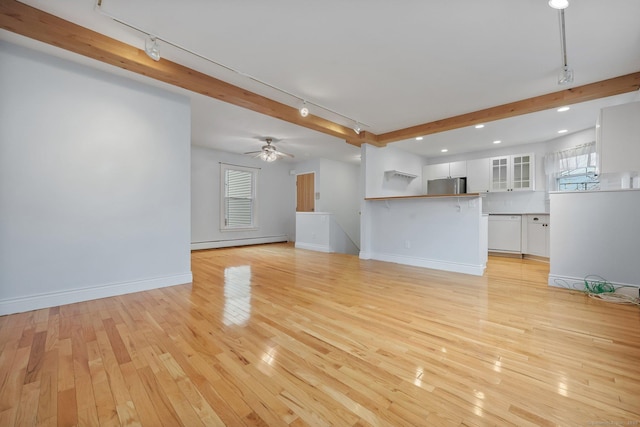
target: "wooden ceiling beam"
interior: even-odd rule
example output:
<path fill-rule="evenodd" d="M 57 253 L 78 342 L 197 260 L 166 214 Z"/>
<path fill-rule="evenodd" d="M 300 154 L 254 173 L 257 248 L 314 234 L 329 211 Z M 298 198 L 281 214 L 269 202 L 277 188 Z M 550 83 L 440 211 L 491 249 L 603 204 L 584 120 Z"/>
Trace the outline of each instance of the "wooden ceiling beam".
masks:
<path fill-rule="evenodd" d="M 148 57 L 144 51 L 17 1 L 13 0 L 0 0 L 0 28 L 121 68 L 210 97 L 326 134 L 343 139 L 350 143 L 358 146 L 365 142 L 376 144 L 376 135 L 369 133 L 356 134 L 352 129 L 317 116 L 310 115 L 304 118 L 300 116 L 298 109 L 267 98 L 176 63 L 163 59 L 157 62 Z"/>
<path fill-rule="evenodd" d="M 365 131 L 357 134 L 350 128 L 313 115 L 302 118 L 297 109 L 235 86 L 205 74 L 165 59 L 156 62 L 149 58 L 144 51 L 14 0 L 0 0 L 0 28 L 121 68 L 213 98 L 329 135 L 340 138 L 353 145 L 361 146 L 364 142 L 381 148 L 389 143 L 539 111 L 634 91 L 640 89 L 640 72 L 635 73 L 498 106 L 376 135 Z"/>
<path fill-rule="evenodd" d="M 621 94 L 634 91 L 640 89 L 640 72 L 634 73 L 556 92 L 502 105 L 402 129 L 377 135 L 377 141 L 381 146 L 389 143 L 474 125 L 554 108 Z"/>

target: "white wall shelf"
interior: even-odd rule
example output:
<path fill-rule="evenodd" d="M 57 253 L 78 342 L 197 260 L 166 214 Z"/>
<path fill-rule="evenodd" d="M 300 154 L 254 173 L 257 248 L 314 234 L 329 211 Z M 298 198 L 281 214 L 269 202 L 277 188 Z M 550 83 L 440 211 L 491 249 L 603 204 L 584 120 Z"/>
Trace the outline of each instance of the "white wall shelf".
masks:
<path fill-rule="evenodd" d="M 417 175 L 409 173 L 396 170 L 388 170 L 384 172 L 386 180 L 392 179 L 390 178 L 395 177 L 406 179 L 409 181 L 413 180 L 413 179 L 417 178 Z"/>

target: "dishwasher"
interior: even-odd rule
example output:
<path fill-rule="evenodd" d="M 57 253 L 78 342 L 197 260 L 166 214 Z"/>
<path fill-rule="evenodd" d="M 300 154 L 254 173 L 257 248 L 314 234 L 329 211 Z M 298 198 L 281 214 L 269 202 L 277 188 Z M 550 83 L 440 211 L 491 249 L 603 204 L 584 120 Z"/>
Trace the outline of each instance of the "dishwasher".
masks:
<path fill-rule="evenodd" d="M 488 247 L 489 251 L 497 251 L 504 252 L 521 253 L 521 243 L 522 239 L 521 224 L 521 215 L 489 215 L 488 226 Z"/>

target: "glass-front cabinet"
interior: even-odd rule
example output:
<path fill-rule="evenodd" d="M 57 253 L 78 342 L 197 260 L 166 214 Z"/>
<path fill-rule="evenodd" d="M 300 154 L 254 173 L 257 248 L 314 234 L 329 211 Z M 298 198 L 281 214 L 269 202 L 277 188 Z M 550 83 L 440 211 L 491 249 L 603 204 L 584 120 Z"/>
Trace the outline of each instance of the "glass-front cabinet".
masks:
<path fill-rule="evenodd" d="M 491 159 L 491 191 L 509 191 L 508 187 L 509 181 L 509 170 L 508 163 L 509 157 L 497 157 Z"/>
<path fill-rule="evenodd" d="M 534 190 L 534 185 L 533 175 L 534 171 L 534 154 L 521 154 L 519 155 L 503 156 L 491 158 L 491 191 L 511 191 Z"/>

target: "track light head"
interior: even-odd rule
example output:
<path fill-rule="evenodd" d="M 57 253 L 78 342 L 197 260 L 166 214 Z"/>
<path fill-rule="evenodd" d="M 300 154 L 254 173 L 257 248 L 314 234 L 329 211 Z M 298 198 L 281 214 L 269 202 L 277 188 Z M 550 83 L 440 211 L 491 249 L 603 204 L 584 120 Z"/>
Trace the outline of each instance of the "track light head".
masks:
<path fill-rule="evenodd" d="M 303 105 L 299 110 L 301 116 L 303 117 L 307 117 L 309 114 L 309 110 L 306 106 L 306 104 L 303 104 Z"/>
<path fill-rule="evenodd" d="M 158 42 L 156 37 L 152 36 L 148 36 L 145 41 L 145 51 L 148 56 L 155 61 L 159 61 L 161 57 L 160 54 Z"/>
<path fill-rule="evenodd" d="M 548 5 L 549 3 L 549 6 L 555 9 L 566 9 L 569 5 L 569 1 L 567 0 L 549 0 Z"/>
<path fill-rule="evenodd" d="M 565 66 L 560 73 L 558 79 L 558 84 L 560 85 L 564 85 L 568 84 L 573 83 L 574 79 L 573 70 Z"/>
<path fill-rule="evenodd" d="M 359 135 L 360 134 L 362 130 L 360 126 L 361 125 L 356 124 L 353 129 L 355 133 Z"/>

